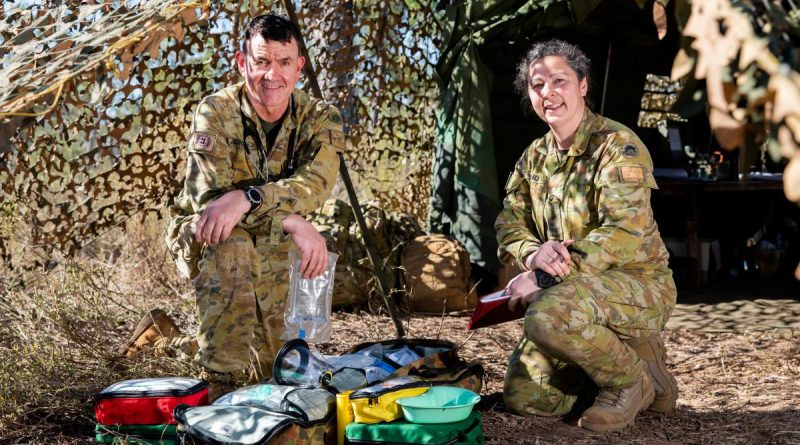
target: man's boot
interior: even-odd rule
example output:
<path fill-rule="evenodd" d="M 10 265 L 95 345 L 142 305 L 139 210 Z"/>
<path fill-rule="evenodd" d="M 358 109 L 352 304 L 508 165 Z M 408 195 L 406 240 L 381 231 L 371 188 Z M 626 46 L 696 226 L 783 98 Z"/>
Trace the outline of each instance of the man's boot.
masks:
<path fill-rule="evenodd" d="M 164 353 L 169 340 L 181 335 L 180 331 L 165 311 L 159 309 L 155 309 L 147 313 L 139 323 L 127 343 L 122 346 L 119 350 L 119 355 L 126 357 L 130 357 L 137 354 L 146 349 L 152 348 L 158 353 Z"/>
<path fill-rule="evenodd" d="M 209 382 L 208 397 L 209 395 L 209 403 L 213 403 L 218 398 L 237 389 L 233 377 L 230 373 L 221 373 L 210 370 L 206 368 L 201 373 L 200 378 Z"/>
<path fill-rule="evenodd" d="M 643 372 L 641 378 L 631 387 L 620 389 L 601 388 L 600 392 L 596 398 L 594 404 L 584 412 L 578 422 L 578 426 L 597 432 L 613 431 L 621 429 L 632 423 L 639 412 L 646 409 L 652 402 L 654 398 L 654 391 L 647 374 Z"/>
<path fill-rule="evenodd" d="M 629 340 L 625 342 L 633 349 L 644 363 L 644 369 L 650 379 L 656 394 L 653 404 L 647 410 L 664 414 L 672 413 L 675 409 L 678 396 L 678 390 L 676 378 L 668 371 L 666 364 L 667 355 L 665 345 L 661 334 L 646 338 Z"/>

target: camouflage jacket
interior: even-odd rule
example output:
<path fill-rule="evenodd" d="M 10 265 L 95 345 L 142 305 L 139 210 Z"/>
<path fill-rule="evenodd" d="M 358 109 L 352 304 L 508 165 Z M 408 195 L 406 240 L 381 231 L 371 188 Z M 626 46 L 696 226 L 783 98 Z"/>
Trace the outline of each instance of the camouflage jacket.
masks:
<path fill-rule="evenodd" d="M 272 244 L 278 244 L 283 238 L 281 224 L 283 217 L 291 213 L 305 215 L 320 207 L 329 195 L 337 176 L 339 164 L 337 153 L 344 148 L 342 120 L 337 109 L 298 90 L 292 92 L 289 108 L 273 146 L 269 147 L 263 135 L 261 122 L 251 105 L 244 90 L 244 84 L 240 83 L 221 90 L 203 99 L 197 106 L 188 142 L 187 170 L 183 189 L 171 209 L 172 218 L 181 218 L 202 212 L 209 203 L 228 191 L 256 186 L 262 195 L 262 204 L 242 220 L 238 225 L 256 235 L 268 235 Z M 243 115 L 261 139 L 266 152 L 266 160 L 249 134 L 245 136 Z M 289 152 L 293 144 L 293 171 L 289 170 Z"/>
<path fill-rule="evenodd" d="M 620 124 L 593 113 L 587 108 L 572 145 L 566 153 L 559 153 L 552 132 L 533 142 L 518 161 L 507 183 L 503 209 L 495 224 L 499 246 L 498 254 L 502 262 L 517 260 L 524 267 L 525 258 L 546 241 L 574 239 L 571 272 L 589 273 L 612 268 L 621 268 L 645 271 L 667 271 L 668 254 L 657 227 L 650 204 L 651 189 L 657 188 L 652 172 L 652 161 L 646 147 L 631 130 Z"/>

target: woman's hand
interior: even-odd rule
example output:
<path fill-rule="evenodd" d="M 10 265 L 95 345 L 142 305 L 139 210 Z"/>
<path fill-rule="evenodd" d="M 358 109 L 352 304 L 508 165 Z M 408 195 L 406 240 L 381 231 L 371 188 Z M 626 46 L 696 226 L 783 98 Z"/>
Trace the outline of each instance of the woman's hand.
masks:
<path fill-rule="evenodd" d="M 544 243 L 534 252 L 527 257 L 525 264 L 528 269 L 532 271 L 538 269 L 555 276 L 564 277 L 570 273 L 569 265 L 571 262 L 571 256 L 566 247 L 572 244 L 575 240 L 567 240 L 560 242 L 552 240 Z"/>
<path fill-rule="evenodd" d="M 533 301 L 541 288 L 537 284 L 535 274 L 532 270 L 522 273 L 511 280 L 509 282 L 505 289 L 506 294 L 509 296 L 508 306 L 510 310 L 514 311 L 517 304 L 522 304 L 525 308 Z"/>

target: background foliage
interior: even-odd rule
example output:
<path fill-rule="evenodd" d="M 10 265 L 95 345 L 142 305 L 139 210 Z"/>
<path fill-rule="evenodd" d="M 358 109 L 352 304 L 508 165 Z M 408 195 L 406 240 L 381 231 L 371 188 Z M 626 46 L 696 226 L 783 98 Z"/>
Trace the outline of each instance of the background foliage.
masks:
<path fill-rule="evenodd" d="M 15 206 L 15 212 L 7 212 L 0 234 L 0 255 L 7 265 L 51 265 L 91 242 L 98 235 L 136 215 L 160 210 L 177 193 L 182 183 L 183 146 L 195 104 L 204 96 L 240 78 L 231 62 L 244 27 L 254 15 L 280 10 L 279 2 L 253 0 L 242 2 L 114 1 L 82 5 L 44 0 L 2 4 L 4 20 L 0 26 L 0 142 L 0 198 Z M 423 218 L 429 191 L 429 170 L 433 141 L 433 110 L 436 90 L 433 72 L 439 28 L 434 10 L 415 1 L 320 1 L 297 2 L 297 13 L 324 96 L 342 109 L 349 131 L 347 159 L 364 197 L 375 197 L 383 207 L 408 211 Z M 13 254 L 24 250 L 24 258 Z"/>
<path fill-rule="evenodd" d="M 196 374 L 194 363 L 169 357 L 150 357 L 119 361 L 116 352 L 141 314 L 157 305 L 167 310 L 183 329 L 195 326 L 191 286 L 178 276 L 161 240 L 163 227 L 156 214 L 176 192 L 182 181 L 183 146 L 194 105 L 201 97 L 239 78 L 230 65 L 242 27 L 254 15 L 281 8 L 273 1 L 213 2 L 134 0 L 90 1 L 23 0 L 0 2 L 0 272 L 0 443 L 87 443 L 93 423 L 90 395 L 112 382 L 134 377 Z M 375 196 L 387 210 L 408 210 L 422 220 L 426 209 L 434 133 L 435 66 L 442 32 L 441 17 L 434 2 L 360 0 L 338 1 L 295 2 L 324 94 L 342 109 L 350 131 L 347 160 L 359 182 L 362 197 Z M 794 158 L 799 135 L 797 12 L 791 1 L 697 1 L 697 11 L 685 0 L 636 1 L 643 7 L 653 6 L 654 20 L 662 22 L 668 5 L 685 28 L 685 58 L 677 60 L 679 71 L 700 80 L 700 104 L 705 90 L 716 89 L 714 107 L 734 120 L 712 118 L 714 128 L 733 128 L 750 147 L 768 146 L 773 154 Z M 742 412 L 742 407 L 786 387 L 784 375 L 797 375 L 796 365 L 773 357 L 797 357 L 795 340 L 787 352 L 775 353 L 758 337 L 746 344 L 764 357 L 744 356 L 746 362 L 760 364 L 751 378 L 757 397 L 743 391 L 741 403 L 731 404 L 727 380 L 716 377 L 747 366 L 707 367 L 722 391 L 710 391 L 697 376 L 699 366 L 742 355 L 740 344 L 727 356 L 714 337 L 690 338 L 677 370 L 691 375 L 688 401 L 698 407 L 670 424 L 675 434 L 699 435 L 716 428 L 720 419 L 734 426 L 727 437 L 741 439 L 742 425 L 730 421 L 729 405 L 742 418 L 754 418 L 752 432 L 764 425 L 777 425 L 786 438 L 797 426 Z M 360 338 L 343 328 L 361 327 L 374 340 L 384 338 L 390 322 L 361 314 L 338 314 L 346 321 L 336 328 L 351 343 Z M 492 359 L 495 385 L 500 385 L 506 353 L 520 333 L 482 339 L 476 348 L 484 358 L 488 345 L 500 345 Z M 529 425 L 512 429 L 503 417 L 496 428 L 510 434 L 530 433 Z M 691 395 L 721 394 L 710 410 Z M 431 336 L 431 319 L 423 319 L 417 332 Z M 52 266 L 51 274 L 25 269 L 32 264 Z M 710 352 L 698 364 L 697 353 L 706 343 Z M 782 410 L 776 418 L 796 416 L 796 411 Z M 788 180 L 786 191 L 800 191 L 800 186 Z M 340 352 L 346 344 L 330 345 L 328 352 Z M 652 421 L 656 434 L 663 420 Z M 721 40 L 726 50 L 714 53 Z M 673 343 L 687 335 L 672 335 Z M 707 76 L 721 69 L 722 77 Z"/>

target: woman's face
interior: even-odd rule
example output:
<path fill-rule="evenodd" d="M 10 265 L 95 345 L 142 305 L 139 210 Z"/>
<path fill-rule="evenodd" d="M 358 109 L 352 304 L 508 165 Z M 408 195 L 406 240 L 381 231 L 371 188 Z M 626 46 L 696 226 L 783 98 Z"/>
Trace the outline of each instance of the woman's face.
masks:
<path fill-rule="evenodd" d="M 549 125 L 552 129 L 557 130 L 562 128 L 574 131 L 582 118 L 585 105 L 585 98 L 588 88 L 587 79 L 578 79 L 577 74 L 561 56 L 550 55 L 536 60 L 529 67 L 529 75 L 528 92 L 533 108 L 537 115 Z"/>

